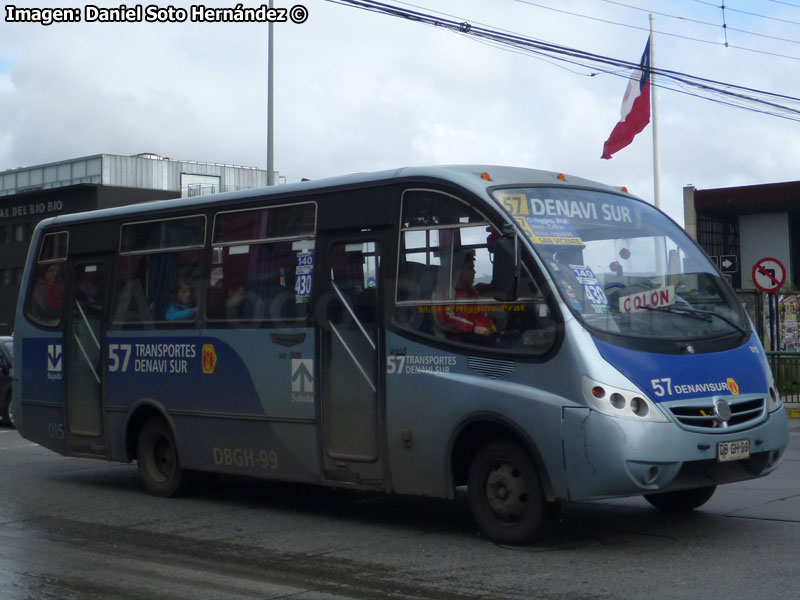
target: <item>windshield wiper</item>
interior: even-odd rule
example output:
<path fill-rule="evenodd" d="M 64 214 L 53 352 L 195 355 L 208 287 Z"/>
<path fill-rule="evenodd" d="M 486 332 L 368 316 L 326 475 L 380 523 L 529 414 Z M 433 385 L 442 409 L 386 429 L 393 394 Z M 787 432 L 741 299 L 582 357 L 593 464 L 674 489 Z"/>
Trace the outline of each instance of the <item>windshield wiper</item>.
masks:
<path fill-rule="evenodd" d="M 644 309 L 662 312 L 668 312 L 674 314 L 678 314 L 710 322 L 716 317 L 727 323 L 744 335 L 748 334 L 747 330 L 742 326 L 730 318 L 722 314 L 716 312 L 697 309 L 688 307 L 670 305 L 668 306 L 653 307 L 651 306 L 644 306 Z"/>

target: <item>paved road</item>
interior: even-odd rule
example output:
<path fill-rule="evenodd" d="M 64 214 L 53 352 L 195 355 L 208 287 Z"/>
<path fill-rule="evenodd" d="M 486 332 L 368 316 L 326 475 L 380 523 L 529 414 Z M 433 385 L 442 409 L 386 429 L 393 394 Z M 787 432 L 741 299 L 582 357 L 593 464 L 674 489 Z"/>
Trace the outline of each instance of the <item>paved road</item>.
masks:
<path fill-rule="evenodd" d="M 790 451 L 779 471 L 768 478 L 723 487 L 701 511 L 679 517 L 660 514 L 639 498 L 569 505 L 551 538 L 527 548 L 505 548 L 481 539 L 463 504 L 339 492 L 313 487 L 224 479 L 195 497 L 174 500 L 150 497 L 139 488 L 135 466 L 61 457 L 24 441 L 14 431 L 0 428 L 0 599 L 260 599 L 423 598 L 440 599 L 493 598 L 579 600 L 588 599 L 791 598 L 800 596 L 794 564 L 800 557 L 800 421 L 793 419 Z"/>

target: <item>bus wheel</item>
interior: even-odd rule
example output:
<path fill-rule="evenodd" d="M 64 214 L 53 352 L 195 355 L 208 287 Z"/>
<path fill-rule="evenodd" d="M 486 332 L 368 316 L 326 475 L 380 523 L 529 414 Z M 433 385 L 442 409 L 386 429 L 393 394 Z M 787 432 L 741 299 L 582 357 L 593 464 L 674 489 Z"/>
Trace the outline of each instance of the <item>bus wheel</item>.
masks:
<path fill-rule="evenodd" d="M 143 486 L 150 493 L 159 496 L 168 497 L 178 495 L 184 490 L 185 472 L 180 466 L 176 444 L 171 430 L 165 420 L 159 416 L 147 421 L 139 434 L 137 444 L 137 463 L 138 473 Z"/>
<path fill-rule="evenodd" d="M 468 499 L 473 516 L 484 535 L 496 543 L 515 545 L 521 545 L 532 541 L 543 531 L 548 512 L 538 472 L 528 453 L 517 445 L 509 442 L 499 441 L 484 445 L 475 455 L 471 461 L 468 478 Z"/>
<path fill-rule="evenodd" d="M 712 485 L 706 487 L 655 494 L 644 495 L 644 498 L 654 507 L 664 512 L 685 512 L 693 510 L 705 504 L 712 496 L 716 489 L 716 485 Z"/>

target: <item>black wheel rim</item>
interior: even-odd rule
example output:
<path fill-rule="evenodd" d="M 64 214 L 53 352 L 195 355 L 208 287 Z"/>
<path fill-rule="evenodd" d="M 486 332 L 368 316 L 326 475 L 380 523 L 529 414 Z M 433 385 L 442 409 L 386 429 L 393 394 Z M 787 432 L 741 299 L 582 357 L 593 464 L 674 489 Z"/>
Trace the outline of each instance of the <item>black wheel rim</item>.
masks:
<path fill-rule="evenodd" d="M 175 453 L 171 441 L 162 436 L 158 436 L 154 441 L 150 458 L 151 474 L 154 479 L 160 482 L 165 482 L 172 476 L 175 466 Z"/>
<path fill-rule="evenodd" d="M 494 518 L 504 523 L 516 523 L 524 518 L 529 508 L 529 487 L 521 471 L 513 465 L 507 462 L 499 462 L 489 470 L 485 488 L 487 504 Z"/>

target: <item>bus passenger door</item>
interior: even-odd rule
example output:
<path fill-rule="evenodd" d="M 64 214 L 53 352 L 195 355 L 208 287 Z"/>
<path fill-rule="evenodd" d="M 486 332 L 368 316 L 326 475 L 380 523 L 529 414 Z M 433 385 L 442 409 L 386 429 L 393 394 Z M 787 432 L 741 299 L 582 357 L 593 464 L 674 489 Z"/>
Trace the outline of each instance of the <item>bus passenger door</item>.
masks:
<path fill-rule="evenodd" d="M 102 257 L 75 260 L 72 264 L 68 293 L 68 304 L 64 361 L 65 385 L 66 435 L 70 454 L 106 456 L 106 449 L 103 422 L 103 395 L 104 391 L 103 356 L 105 343 L 104 318 L 107 311 L 108 279 L 110 259 Z"/>
<path fill-rule="evenodd" d="M 319 270 L 321 285 L 317 312 L 320 328 L 321 423 L 323 451 L 322 462 L 325 479 L 383 488 L 385 478 L 382 428 L 383 416 L 383 383 L 380 357 L 383 345 L 382 314 L 383 293 L 381 271 L 388 263 L 382 255 L 390 247 L 387 234 L 369 231 L 320 236 L 321 265 Z"/>

